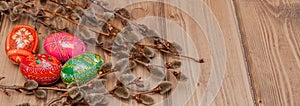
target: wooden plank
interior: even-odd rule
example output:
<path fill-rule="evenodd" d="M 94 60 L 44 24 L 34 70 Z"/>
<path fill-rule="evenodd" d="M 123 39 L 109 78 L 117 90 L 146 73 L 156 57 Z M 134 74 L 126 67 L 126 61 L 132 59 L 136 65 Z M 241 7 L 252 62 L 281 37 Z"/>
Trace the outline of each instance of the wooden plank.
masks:
<path fill-rule="evenodd" d="M 299 99 L 300 97 L 299 89 L 300 82 L 298 78 L 300 67 L 300 51 L 299 20 L 299 10 L 300 0 L 236 0 L 235 3 L 239 14 L 238 18 L 240 22 L 240 26 L 244 43 L 245 51 L 253 83 L 255 91 L 256 101 L 259 105 L 274 106 L 296 106 L 300 105 Z"/>
<path fill-rule="evenodd" d="M 251 86 L 250 88 L 248 74 L 246 70 L 242 46 L 241 44 L 239 30 L 235 15 L 235 9 L 233 6 L 233 2 L 229 1 L 219 0 L 206 0 L 205 4 L 206 2 L 216 16 L 224 35 L 226 46 L 227 56 L 226 73 L 222 88 L 218 94 L 212 105 L 226 105 L 230 106 L 235 105 L 247 105 L 251 106 L 255 104 L 253 104 Z M 198 29 L 196 24 L 193 20 L 189 19 L 188 15 L 183 13 L 180 9 L 181 8 L 189 7 L 189 9 L 195 11 L 191 14 L 198 14 L 199 10 L 194 10 L 196 8 L 190 7 L 189 3 L 199 3 L 199 1 L 192 0 L 186 1 L 181 1 L 177 0 L 177 5 L 181 4 L 178 8 L 174 8 L 171 6 L 165 4 L 162 8 L 160 3 L 153 3 L 149 2 L 143 3 L 139 3 L 132 6 L 128 6 L 129 11 L 133 12 L 133 17 L 137 19 L 148 16 L 160 16 L 175 22 L 179 25 L 188 33 L 191 38 L 197 38 L 193 39 L 197 46 L 198 54 L 206 59 L 206 63 L 201 65 L 201 71 L 200 78 L 198 82 L 198 87 L 192 98 L 187 102 L 186 106 L 195 106 L 200 105 L 201 100 L 203 99 L 203 95 L 207 86 L 211 72 L 211 66 L 210 62 L 213 61 L 209 58 L 211 55 L 210 48 L 208 43 L 205 37 L 202 32 Z M 167 98 L 167 101 L 163 104 L 170 105 L 174 103 L 179 103 L 173 100 L 178 100 L 178 98 L 180 102 L 186 102 L 184 101 L 180 101 L 182 98 L 181 96 L 174 98 Z M 187 40 L 186 36 L 177 38 L 178 39 L 184 39 L 178 43 L 185 44 Z M 131 3 L 130 0 L 126 0 L 122 1 L 118 1 L 117 4 L 126 4 Z M 167 30 L 172 31 L 173 27 L 168 26 L 162 30 Z M 167 0 L 163 2 L 167 4 L 172 2 Z M 160 23 L 166 24 L 166 22 L 162 19 Z M 165 32 L 160 30 L 160 34 Z M 183 96 L 186 94 L 182 94 Z"/>
<path fill-rule="evenodd" d="M 251 87 L 250 87 L 248 78 L 248 74 L 246 70 L 243 52 L 241 44 L 239 30 L 237 22 L 235 16 L 235 9 L 231 1 L 217 0 L 206 0 L 205 2 L 211 8 L 217 19 L 223 32 L 226 44 L 227 58 L 227 66 L 225 78 L 223 84 L 223 86 L 217 96 L 212 105 L 229 105 L 227 106 L 236 105 L 247 105 L 251 106 L 255 104 L 253 104 Z M 207 46 L 207 41 L 202 39 L 208 39 L 203 37 L 203 33 L 198 30 L 194 22 L 188 18 L 188 16 L 181 11 L 180 8 L 189 7 L 189 3 L 195 3 L 199 3 L 199 1 L 189 0 L 190 1 L 176 1 L 180 6 L 175 9 L 167 5 L 163 7 L 155 7 L 158 5 L 151 5 L 151 3 L 140 3 L 136 5 L 130 7 L 129 10 L 136 13 L 133 14 L 134 18 L 138 18 L 148 16 L 161 16 L 177 23 L 194 38 L 199 38 L 193 40 L 199 40 L 193 42 L 196 43 L 199 54 L 205 58 L 206 58 L 207 63 L 200 66 L 202 71 L 200 76 L 198 88 L 196 92 L 186 105 L 191 106 L 195 105 L 200 105 L 201 100 L 209 79 L 211 64 L 208 64 L 212 61 L 208 58 L 211 54 L 210 52 L 206 52 L 211 48 Z M 173 100 L 177 98 L 170 98 L 169 98 L 166 105 L 178 102 Z M 191 14 L 196 14 L 200 11 L 192 7 L 188 8 L 195 11 Z M 125 4 L 129 2 L 125 0 L 122 2 L 117 2 L 121 4 L 123 3 Z M 166 27 L 165 30 L 172 30 L 173 27 Z M 176 39 L 184 39 L 183 42 L 187 39 L 179 37 L 181 38 Z M 165 3 L 168 4 L 168 0 L 165 1 Z M 164 10 L 162 14 L 161 12 L 160 10 Z M 190 34 L 192 33 L 198 34 L 199 35 Z M 165 24 L 167 22 L 161 21 Z M 190 2 L 188 3 L 183 3 L 185 2 Z M 183 97 L 176 97 L 181 98 Z"/>
<path fill-rule="evenodd" d="M 211 105 L 217 106 L 221 105 L 227 106 L 238 105 L 236 106 L 245 105 L 253 106 L 253 104 L 251 87 L 247 71 L 242 48 L 238 26 L 235 15 L 235 9 L 231 0 L 204 0 L 215 15 L 218 22 L 223 33 L 224 40 L 226 45 L 226 52 L 227 56 L 226 61 L 226 71 L 222 86 L 215 99 Z M 183 94 L 181 96 L 169 98 L 166 95 L 165 98 L 157 97 L 154 99 L 158 102 L 165 100 L 162 105 L 177 105 L 173 103 L 186 102 L 186 106 L 197 106 L 201 104 L 204 95 L 210 78 L 213 60 L 211 59 L 212 54 L 210 45 L 202 30 L 197 25 L 189 15 L 184 13 L 180 8 L 187 8 L 193 12 L 188 14 L 202 14 L 193 7 L 189 7 L 188 3 L 200 3 L 196 0 L 189 0 L 185 1 L 177 0 L 175 4 L 180 6 L 177 9 L 169 5 L 164 5 L 158 2 L 143 2 L 132 5 L 125 5 L 133 14 L 134 18 L 149 16 L 160 16 L 172 21 L 178 25 L 183 29 L 196 45 L 195 49 L 200 57 L 205 59 L 205 63 L 201 64 L 199 78 L 196 82 L 197 88 L 188 101 L 177 101 L 185 97 L 189 97 L 189 95 Z M 0 75 L 7 78 L 0 83 L 2 84 L 13 84 L 20 85 L 25 81 L 18 69 L 17 65 L 12 65 L 7 58 L 0 58 Z M 28 101 L 33 104 L 40 105 L 44 104 L 47 100 L 38 100 L 32 96 L 24 96 L 12 91 L 10 97 L 9 97 L 0 92 L 0 106 L 9 105 L 16 105 Z M 24 19 L 20 22 L 14 23 L 9 22 L 6 16 L 2 22 L 0 34 L 1 43 L 0 47 L 1 51 L 0 54 L 5 56 L 4 44 L 6 36 L 12 28 L 14 26 L 20 24 L 25 24 L 32 25 L 32 21 L 28 19 Z M 161 19 L 149 22 L 151 23 L 160 22 L 152 27 L 159 27 L 157 32 L 164 34 L 171 32 L 178 28 L 169 25 L 167 20 Z M 170 39 L 174 41 L 178 41 L 179 44 L 183 44 L 186 51 L 193 51 L 195 47 L 189 46 L 188 37 L 180 36 L 177 38 L 171 37 L 164 35 L 165 38 Z M 135 2 L 137 0 L 127 0 L 117 1 L 113 4 L 110 5 L 120 5 Z M 48 33 L 45 33 L 45 29 L 40 30 L 41 35 L 40 41 L 44 40 Z M 165 0 L 164 3 L 169 4 L 174 3 L 174 1 Z M 53 91 L 47 98 L 50 98 L 56 95 Z M 137 105 L 136 101 L 131 101 L 129 105 Z M 208 21 L 205 25 L 209 25 L 212 19 L 204 19 Z M 64 23 L 63 26 L 72 26 L 68 23 Z M 105 56 L 106 61 L 111 58 Z M 40 53 L 44 53 L 41 47 Z M 183 36 L 186 33 L 180 32 Z M 189 90 L 189 88 L 184 88 L 184 90 Z M 194 52 L 188 52 L 189 55 Z M 191 68 L 196 66 L 187 66 Z M 146 0 L 138 0 L 142 2 Z M 126 104 L 117 104 L 120 105 L 127 105 Z"/>
<path fill-rule="evenodd" d="M 224 81 L 220 91 L 217 96 L 213 104 L 211 105 L 218 106 L 252 106 L 254 105 L 252 92 L 253 92 L 251 88 L 249 76 L 247 72 L 246 66 L 247 66 L 245 61 L 244 58 L 243 48 L 241 44 L 242 42 L 240 36 L 241 36 L 239 31 L 238 24 L 236 17 L 235 8 L 233 4 L 233 0 L 204 0 L 211 9 L 215 15 L 223 32 L 224 38 L 226 44 L 227 58 L 226 72 Z"/>

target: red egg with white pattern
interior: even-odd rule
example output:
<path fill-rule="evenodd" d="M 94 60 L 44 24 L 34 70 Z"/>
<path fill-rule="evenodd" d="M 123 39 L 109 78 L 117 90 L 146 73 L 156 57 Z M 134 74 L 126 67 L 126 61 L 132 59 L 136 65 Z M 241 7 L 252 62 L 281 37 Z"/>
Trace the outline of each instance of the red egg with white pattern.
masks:
<path fill-rule="evenodd" d="M 6 39 L 5 48 L 6 53 L 9 58 L 13 63 L 17 64 L 21 63 L 22 60 L 28 56 L 36 52 L 36 51 L 38 47 L 38 39 L 39 41 L 38 35 L 37 35 L 35 30 L 29 26 L 25 25 L 21 25 L 14 27 L 7 37 Z"/>
<path fill-rule="evenodd" d="M 55 83 L 60 77 L 60 74 L 62 66 L 61 62 L 55 57 L 47 54 L 35 54 L 27 56 L 21 63 L 20 66 L 20 70 L 23 75 L 26 79 L 38 81 L 37 82 L 42 85 L 47 85 Z"/>

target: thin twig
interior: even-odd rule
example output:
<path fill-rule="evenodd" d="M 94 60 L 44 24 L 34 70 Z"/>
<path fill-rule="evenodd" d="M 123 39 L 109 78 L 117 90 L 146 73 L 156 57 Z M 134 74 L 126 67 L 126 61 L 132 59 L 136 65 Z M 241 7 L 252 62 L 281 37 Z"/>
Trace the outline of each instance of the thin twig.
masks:
<path fill-rule="evenodd" d="M 150 64 L 148 63 L 146 63 L 137 59 L 133 59 L 134 61 L 138 63 L 143 65 L 144 66 L 148 68 L 151 68 L 151 66 L 161 67 L 162 68 L 166 68 L 163 66 Z"/>
<path fill-rule="evenodd" d="M 0 85 L 0 89 L 4 89 L 17 90 L 25 90 L 27 89 L 22 86 L 18 86 L 14 85 L 12 86 Z M 51 87 L 39 87 L 36 89 L 41 90 L 47 90 L 58 91 L 63 92 L 67 91 L 67 89 L 63 89 Z"/>
<path fill-rule="evenodd" d="M 44 11 L 53 15 L 55 15 L 64 19 L 72 23 L 73 24 L 82 26 L 86 27 L 92 31 L 98 33 L 102 35 L 109 36 L 111 36 L 109 34 L 102 32 L 101 32 L 94 28 L 91 28 L 87 26 L 78 24 L 79 23 L 71 19 L 66 17 L 63 15 L 59 13 L 44 9 L 43 11 Z"/>
<path fill-rule="evenodd" d="M 201 63 L 202 59 L 198 59 L 191 57 L 180 54 L 176 53 L 178 52 L 174 53 L 163 49 L 164 48 L 159 48 L 155 45 L 147 44 L 138 44 L 136 45 L 146 46 L 160 51 L 167 54 L 174 56 L 186 58 L 194 61 L 198 63 Z"/>
<path fill-rule="evenodd" d="M 107 20 L 100 16 L 101 17 L 97 17 L 102 20 L 101 21 L 105 22 L 105 23 L 111 27 L 112 27 L 118 31 L 119 31 L 120 33 L 121 29 L 117 27 L 113 24 L 107 21 Z M 95 13 L 98 15 L 100 14 Z"/>
<path fill-rule="evenodd" d="M 90 81 L 84 84 L 79 86 L 79 88 L 81 88 L 88 85 L 89 84 L 100 78 L 105 76 L 111 73 L 116 72 L 114 71 L 109 71 L 111 72 L 102 73 L 100 72 L 97 77 L 96 77 Z M 57 101 L 63 99 L 61 98 L 66 97 L 70 94 L 69 93 L 66 89 L 66 92 L 61 95 L 54 98 L 47 103 L 46 102 L 46 106 L 49 106 Z"/>
<path fill-rule="evenodd" d="M 61 29 L 59 29 L 57 28 L 51 27 L 51 25 L 46 23 L 40 19 L 35 16 L 35 15 L 24 11 L 23 15 L 30 17 L 31 19 L 38 23 L 43 25 L 44 26 L 48 28 L 51 28 L 51 30 L 54 30 L 59 32 L 64 30 Z"/>
<path fill-rule="evenodd" d="M 38 87 L 39 90 L 50 90 L 63 92 L 69 91 L 67 89 L 63 89 L 51 87 Z"/>
<path fill-rule="evenodd" d="M 0 89 L 9 89 L 13 90 L 18 89 L 23 89 L 23 87 L 14 85 L 12 86 L 0 85 Z"/>
<path fill-rule="evenodd" d="M 66 17 L 63 15 L 59 13 L 54 12 L 49 10 L 44 9 L 42 10 L 53 15 L 59 16 L 60 17 L 76 25 L 78 25 L 78 22 L 75 21 L 71 19 Z"/>
<path fill-rule="evenodd" d="M 114 72 L 115 72 L 115 70 L 111 70 L 113 71 L 105 72 L 106 73 L 99 72 L 98 76 L 93 79 L 90 81 L 80 86 L 79 88 L 81 88 L 93 82 L 98 79 L 103 77 Z"/>
<path fill-rule="evenodd" d="M 101 49 L 114 55 L 118 54 L 116 53 L 118 52 L 112 51 L 112 50 L 107 48 L 101 47 Z"/>
<path fill-rule="evenodd" d="M 0 77 L 0 81 L 6 78 L 4 77 Z"/>
<path fill-rule="evenodd" d="M 65 6 L 69 6 L 66 4 L 62 4 L 54 0 L 51 0 L 49 1 L 55 4 L 59 5 L 65 8 L 68 8 Z"/>
<path fill-rule="evenodd" d="M 75 4 L 75 5 L 80 7 L 84 9 L 86 9 L 90 6 L 88 5 L 84 6 L 74 0 L 70 0 L 71 2 Z"/>
<path fill-rule="evenodd" d="M 160 89 L 162 88 L 158 87 L 156 88 L 155 88 L 149 91 L 141 92 L 138 94 L 147 94 L 154 93 L 162 90 Z"/>
<path fill-rule="evenodd" d="M 117 30 L 120 31 L 122 30 L 120 29 L 112 24 L 112 23 L 109 22 L 102 17 L 97 17 L 101 19 L 101 21 L 105 22 L 107 24 L 111 27 L 112 27 Z M 74 6 L 78 6 L 83 9 L 87 9 L 89 5 L 85 6 L 82 5 L 74 0 L 70 0 L 76 5 Z M 65 9 L 66 7 L 67 6 L 72 6 L 67 4 L 62 4 L 56 1 L 52 0 L 49 1 L 52 2 L 56 4 L 64 7 Z"/>
<path fill-rule="evenodd" d="M 62 95 L 58 96 L 55 98 L 53 98 L 44 105 L 46 106 L 50 106 L 57 101 L 61 100 L 62 98 L 67 97 L 69 93 L 67 92 L 63 93 Z"/>
<path fill-rule="evenodd" d="M 133 22 L 129 19 L 116 12 L 112 10 L 108 9 L 105 7 L 101 5 L 97 5 L 99 6 L 103 9 L 109 12 L 112 12 L 113 13 L 124 20 L 131 23 L 132 24 L 137 27 L 141 29 L 145 29 L 141 27 L 137 24 L 138 23 Z M 93 0 L 89 0 L 91 1 Z"/>

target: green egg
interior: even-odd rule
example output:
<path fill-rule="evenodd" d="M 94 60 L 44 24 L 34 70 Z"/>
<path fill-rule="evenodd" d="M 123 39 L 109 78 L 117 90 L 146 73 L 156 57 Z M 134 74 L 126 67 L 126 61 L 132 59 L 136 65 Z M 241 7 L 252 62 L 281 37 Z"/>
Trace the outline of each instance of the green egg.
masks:
<path fill-rule="evenodd" d="M 91 80 L 97 76 L 99 71 L 99 70 L 104 62 L 104 60 L 99 55 L 95 54 L 86 53 L 77 56 L 69 60 L 63 65 L 62 70 L 60 75 L 63 82 L 67 84 L 74 82 L 76 82 L 80 85 L 81 85 Z"/>

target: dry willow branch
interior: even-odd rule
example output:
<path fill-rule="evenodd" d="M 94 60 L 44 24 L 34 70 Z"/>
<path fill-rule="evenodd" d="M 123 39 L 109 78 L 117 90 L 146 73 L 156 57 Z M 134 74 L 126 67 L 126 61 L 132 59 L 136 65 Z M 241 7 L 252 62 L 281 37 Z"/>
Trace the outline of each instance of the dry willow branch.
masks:
<path fill-rule="evenodd" d="M 74 24 L 75 25 L 79 25 L 78 22 L 75 21 L 71 19 L 66 17 L 63 15 L 59 13 L 54 12 L 49 10 L 44 9 L 43 11 L 44 11 L 51 14 L 62 18 Z M 98 33 L 102 35 L 111 36 L 109 34 L 102 32 L 101 32 L 96 29 L 87 27 L 90 29 L 88 30 L 90 30 L 94 32 Z M 84 26 L 86 27 L 88 26 Z"/>
<path fill-rule="evenodd" d="M 161 46 L 149 44 L 137 44 L 137 45 L 149 47 L 160 51 L 160 52 L 165 53 L 169 55 L 180 57 L 190 59 L 198 63 L 202 63 L 205 61 L 202 59 L 198 59 L 191 57 L 180 54 L 178 52 L 174 52 L 167 50 L 166 51 L 163 47 L 162 49 Z"/>
<path fill-rule="evenodd" d="M 140 46 L 145 46 L 153 48 L 158 50 L 164 53 L 171 55 L 180 57 L 190 59 L 198 63 L 202 63 L 204 62 L 203 59 L 198 59 L 191 57 L 180 54 L 175 50 L 171 49 L 170 48 L 171 45 L 175 46 L 176 47 L 177 47 L 177 50 L 181 50 L 181 47 L 178 47 L 180 45 L 174 44 L 173 44 L 169 42 L 168 41 L 161 38 L 158 38 L 157 43 L 155 45 L 143 44 L 136 44 Z M 136 23 L 131 21 L 127 15 L 127 17 L 123 15 L 118 12 L 111 10 L 107 9 L 106 7 L 101 4 L 103 3 L 97 3 L 98 5 L 99 6 L 104 9 L 108 11 L 113 13 L 119 17 L 123 20 L 124 20 L 128 23 L 132 24 L 133 25 L 142 31 L 144 31 L 146 33 L 151 33 L 153 34 L 154 32 L 156 36 L 157 34 L 146 26 L 144 25 L 140 25 Z M 158 46 L 159 44 L 163 45 L 163 48 L 159 48 L 162 46 Z M 93 0 L 91 0 L 91 2 L 96 2 Z"/>
<path fill-rule="evenodd" d="M 83 9 L 87 9 L 90 5 L 88 5 L 84 6 L 74 0 L 70 0 L 74 3 L 74 5 L 62 4 L 56 1 L 52 0 L 49 1 L 52 2 L 56 4 L 65 7 L 63 8 L 67 8 L 67 6 L 78 6 Z M 118 31 L 121 31 L 121 29 L 120 29 L 111 23 L 107 21 L 107 20 L 102 17 L 97 17 L 100 19 L 102 19 L 100 20 L 106 23 L 106 24 L 112 27 Z M 64 18 L 72 23 L 76 25 L 78 25 L 78 23 L 73 21 L 73 20 L 67 18 L 60 14 L 57 14 L 57 12 L 56 15 L 58 15 L 63 18 Z M 100 33 L 100 34 L 107 35 L 107 34 Z M 56 14 L 54 13 L 51 14 Z M 91 29 L 94 31 L 92 28 Z"/>
<path fill-rule="evenodd" d="M 79 86 L 80 85 L 75 84 L 75 88 L 77 85 L 79 89 L 80 89 L 86 86 L 87 86 L 92 83 L 99 79 L 100 78 L 104 77 L 105 76 L 114 72 L 116 71 L 112 69 L 110 70 L 112 71 L 105 71 L 107 72 L 100 71 L 97 77 L 94 78 L 90 81 L 84 84 Z M 71 96 L 70 95 L 70 91 L 68 90 L 66 91 L 64 92 L 66 93 L 61 94 L 61 95 L 51 99 L 51 100 L 46 103 L 46 106 L 49 106 L 65 97 Z"/>
<path fill-rule="evenodd" d="M 10 86 L 4 85 L 0 85 L 0 89 L 2 89 L 5 94 L 9 96 L 11 95 L 6 91 L 9 90 L 14 90 L 21 93 L 28 95 L 32 95 L 32 94 L 36 96 L 37 98 L 41 98 L 42 99 L 46 98 L 47 92 L 44 90 L 49 90 L 61 92 L 65 92 L 67 91 L 66 89 L 62 89 L 53 87 L 39 87 L 37 82 L 33 80 L 29 80 L 25 82 L 23 86 L 15 86 L 17 85 Z"/>

